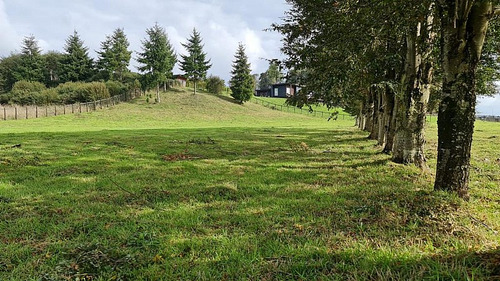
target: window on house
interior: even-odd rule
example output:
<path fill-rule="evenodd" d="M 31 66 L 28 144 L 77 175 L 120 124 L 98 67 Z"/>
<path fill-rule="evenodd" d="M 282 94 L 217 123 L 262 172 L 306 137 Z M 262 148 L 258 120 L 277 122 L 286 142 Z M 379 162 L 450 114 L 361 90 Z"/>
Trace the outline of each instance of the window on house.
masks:
<path fill-rule="evenodd" d="M 274 88 L 274 96 L 277 97 L 279 96 L 279 89 L 278 88 Z"/>

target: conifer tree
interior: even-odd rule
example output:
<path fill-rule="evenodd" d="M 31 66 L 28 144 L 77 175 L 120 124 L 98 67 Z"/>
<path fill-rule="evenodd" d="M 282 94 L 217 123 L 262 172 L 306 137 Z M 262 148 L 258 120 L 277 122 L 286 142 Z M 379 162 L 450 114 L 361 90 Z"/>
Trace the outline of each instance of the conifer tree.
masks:
<path fill-rule="evenodd" d="M 254 89 L 254 82 L 253 78 L 251 74 L 250 64 L 248 62 L 248 58 L 246 54 L 244 45 L 240 43 L 235 56 L 235 60 L 233 63 L 232 76 L 230 82 L 230 87 L 232 92 L 231 96 L 241 104 L 251 99 Z"/>
<path fill-rule="evenodd" d="M 88 81 L 92 77 L 93 73 L 93 60 L 89 56 L 88 52 L 88 48 L 83 45 L 84 44 L 76 30 L 74 33 L 67 38 L 66 43 L 64 49 L 65 53 L 61 63 L 62 67 L 61 80 L 64 82 L 73 81 L 71 82 L 82 81 Z"/>
<path fill-rule="evenodd" d="M 28 81 L 44 82 L 44 59 L 41 54 L 41 50 L 35 37 L 32 35 L 24 38 L 21 47 L 21 58 L 20 63 L 17 68 L 12 69 L 13 75 L 17 81 L 25 80 Z"/>
<path fill-rule="evenodd" d="M 177 60 L 175 53 L 168 39 L 168 37 L 164 29 L 157 24 L 156 23 L 153 27 L 146 30 L 148 38 L 143 41 L 142 52 L 138 54 L 138 62 L 142 64 L 138 69 L 144 73 L 143 83 L 156 86 L 156 102 L 161 102 L 159 91 L 160 87 L 160 83 L 164 82 L 173 75 L 172 72 L 174 66 Z"/>
<path fill-rule="evenodd" d="M 101 42 L 101 50 L 97 52 L 99 56 L 97 64 L 98 68 L 103 74 L 107 80 L 114 79 L 121 81 L 123 81 L 123 73 L 127 72 L 131 57 L 132 52 L 128 50 L 129 43 L 123 29 L 117 28 L 112 35 L 107 36 L 105 41 Z"/>
<path fill-rule="evenodd" d="M 194 95 L 196 92 L 197 82 L 206 78 L 207 72 L 211 67 L 210 59 L 206 60 L 206 53 L 203 52 L 203 48 L 202 41 L 200 34 L 193 28 L 193 33 L 186 44 L 182 44 L 186 49 L 188 51 L 188 55 L 181 55 L 182 60 L 180 64 L 180 69 L 185 72 L 185 74 L 188 78 L 194 82 Z"/>

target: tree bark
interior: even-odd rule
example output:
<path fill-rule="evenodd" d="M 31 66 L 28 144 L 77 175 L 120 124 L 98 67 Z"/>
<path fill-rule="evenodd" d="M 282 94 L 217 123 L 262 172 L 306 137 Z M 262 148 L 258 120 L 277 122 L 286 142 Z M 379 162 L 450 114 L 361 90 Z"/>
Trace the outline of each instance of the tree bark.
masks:
<path fill-rule="evenodd" d="M 444 77 L 443 81 L 442 100 L 439 108 L 438 123 L 438 154 L 435 186 L 435 190 L 444 190 L 457 193 L 461 198 L 468 199 L 471 148 L 474 128 L 476 99 L 475 86 L 476 74 L 490 18 L 494 14 L 492 1 L 472 1 L 459 0 L 455 1 L 447 1 L 442 7 L 443 19 L 442 34 L 444 42 L 442 52 Z"/>
<path fill-rule="evenodd" d="M 386 120 L 385 123 L 385 139 L 386 139 L 384 148 L 382 152 L 388 154 L 392 152 L 395 135 L 396 116 L 395 113 L 397 110 L 394 90 L 387 84 L 385 88 L 386 103 L 386 107 L 384 111 L 384 115 Z"/>
<path fill-rule="evenodd" d="M 370 126 L 370 134 L 368 138 L 374 140 L 378 140 L 378 130 L 379 104 L 375 86 L 371 86 L 370 89 L 370 93 L 369 106 L 370 104 L 369 114 L 372 118 L 369 118 Z"/>
<path fill-rule="evenodd" d="M 427 169 L 426 161 L 424 152 L 425 138 L 424 128 L 428 102 L 430 94 L 430 85 L 432 81 L 432 76 L 433 68 L 429 58 L 431 53 L 430 36 L 427 24 L 419 23 L 416 27 L 407 34 L 407 51 L 404 76 L 402 80 L 403 94 L 401 98 L 398 102 L 398 109 L 396 122 L 397 124 L 393 150 L 393 161 L 397 163 L 408 164 L 413 164 L 423 169 Z"/>
<path fill-rule="evenodd" d="M 161 102 L 160 93 L 160 85 L 161 84 L 157 83 L 156 96 L 156 102 L 159 103 Z"/>
<path fill-rule="evenodd" d="M 386 126 L 386 116 L 385 114 L 386 106 L 385 87 L 380 86 L 379 84 L 376 88 L 376 92 L 378 103 L 377 112 L 378 110 L 378 145 L 383 147 L 384 145 L 385 147 L 386 137 L 386 132 L 385 134 Z"/>

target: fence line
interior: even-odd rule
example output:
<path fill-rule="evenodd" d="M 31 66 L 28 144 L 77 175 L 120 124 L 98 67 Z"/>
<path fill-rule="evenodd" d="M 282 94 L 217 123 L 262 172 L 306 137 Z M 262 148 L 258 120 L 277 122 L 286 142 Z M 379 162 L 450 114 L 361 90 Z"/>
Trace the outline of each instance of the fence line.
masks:
<path fill-rule="evenodd" d="M 320 117 L 324 118 L 337 117 L 337 119 L 348 120 L 354 120 L 354 117 L 350 115 L 341 113 L 335 115 L 331 112 L 322 111 L 305 109 L 287 105 L 273 103 L 259 99 L 254 97 L 253 99 L 254 103 L 263 105 L 264 106 L 276 110 L 293 113 L 305 114 L 309 116 Z"/>
<path fill-rule="evenodd" d="M 82 103 L 59 105 L 54 105 L 38 106 L 34 105 L 30 106 L 12 106 L 0 107 L 0 120 L 21 120 L 55 116 L 71 114 L 76 114 L 90 112 L 114 106 L 120 103 L 132 100 L 142 95 L 142 92 L 131 92 L 125 94 L 113 96 L 109 98 L 105 99 Z"/>

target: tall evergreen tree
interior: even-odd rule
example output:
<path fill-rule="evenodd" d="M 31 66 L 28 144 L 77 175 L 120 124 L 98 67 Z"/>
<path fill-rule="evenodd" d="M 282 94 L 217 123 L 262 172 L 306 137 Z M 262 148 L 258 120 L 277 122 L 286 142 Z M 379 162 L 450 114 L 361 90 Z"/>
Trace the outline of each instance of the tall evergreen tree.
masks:
<path fill-rule="evenodd" d="M 197 82 L 206 78 L 207 72 L 211 67 L 210 59 L 206 60 L 206 53 L 203 52 L 202 40 L 200 35 L 195 28 L 193 32 L 187 43 L 182 44 L 186 49 L 188 51 L 188 55 L 181 55 L 182 60 L 180 63 L 180 69 L 185 72 L 185 74 L 188 78 L 194 82 L 194 93 L 196 93 Z"/>
<path fill-rule="evenodd" d="M 132 52 L 128 50 L 129 43 L 123 29 L 117 28 L 112 35 L 107 36 L 105 41 L 101 42 L 101 50 L 97 52 L 99 56 L 97 63 L 97 67 L 104 75 L 107 80 L 114 79 L 121 81 L 123 81 L 123 73 L 127 72 L 131 57 Z"/>
<path fill-rule="evenodd" d="M 50 87 L 58 85 L 60 81 L 60 75 L 62 74 L 61 65 L 64 55 L 56 51 L 50 51 L 43 55 L 45 62 L 45 84 Z"/>
<path fill-rule="evenodd" d="M 74 33 L 67 38 L 66 43 L 64 48 L 65 52 L 61 63 L 62 67 L 61 80 L 65 82 L 72 81 L 74 82 L 79 81 L 88 81 L 92 77 L 93 73 L 93 60 L 89 56 L 87 47 L 84 47 L 84 44 L 76 30 Z"/>
<path fill-rule="evenodd" d="M 41 50 L 35 37 L 32 35 L 24 38 L 21 47 L 21 57 L 20 64 L 16 68 L 11 70 L 16 80 L 19 81 L 24 80 L 29 81 L 44 82 L 44 59 L 41 54 Z"/>
<path fill-rule="evenodd" d="M 250 64 L 248 62 L 248 58 L 246 54 L 244 45 L 240 43 L 237 50 L 233 64 L 232 75 L 230 82 L 230 87 L 232 92 L 231 96 L 241 104 L 242 104 L 250 99 L 254 91 L 254 80 L 251 74 Z"/>
<path fill-rule="evenodd" d="M 172 71 L 177 60 L 175 53 L 168 39 L 168 37 L 164 29 L 157 24 L 156 23 L 153 27 L 146 30 L 148 38 L 142 41 L 142 52 L 138 54 L 138 62 L 143 65 L 137 68 L 144 74 L 143 82 L 152 85 L 156 85 L 156 102 L 161 102 L 159 90 L 160 88 L 160 83 L 164 82 L 173 75 Z"/>

